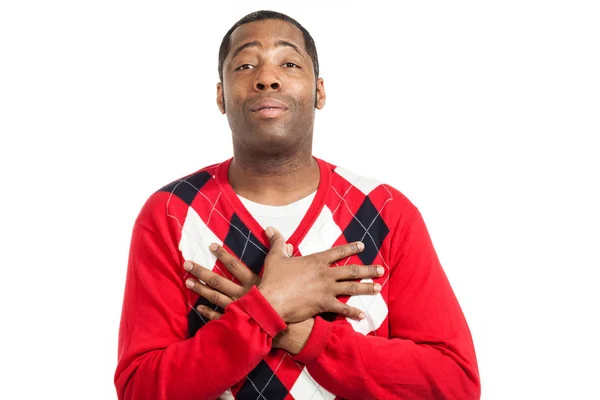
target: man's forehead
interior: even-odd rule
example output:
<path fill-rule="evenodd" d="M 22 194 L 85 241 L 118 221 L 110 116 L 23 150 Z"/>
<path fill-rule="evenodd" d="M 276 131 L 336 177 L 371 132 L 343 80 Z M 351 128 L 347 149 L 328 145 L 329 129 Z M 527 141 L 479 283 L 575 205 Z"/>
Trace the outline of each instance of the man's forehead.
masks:
<path fill-rule="evenodd" d="M 304 39 L 303 35 L 299 28 L 288 22 L 282 20 L 272 19 L 266 20 L 256 21 L 242 25 L 233 32 L 230 38 L 230 52 L 243 44 L 250 42 L 258 42 L 263 46 L 273 46 L 282 41 L 289 42 L 296 45 L 301 51 L 305 52 Z"/>

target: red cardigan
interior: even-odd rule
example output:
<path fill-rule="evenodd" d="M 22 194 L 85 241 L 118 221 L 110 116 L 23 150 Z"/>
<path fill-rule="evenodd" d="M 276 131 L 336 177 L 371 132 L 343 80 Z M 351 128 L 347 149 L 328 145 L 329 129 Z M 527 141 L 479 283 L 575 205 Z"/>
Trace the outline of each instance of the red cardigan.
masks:
<path fill-rule="evenodd" d="M 318 316 L 305 348 L 296 357 L 280 349 L 270 349 L 273 338 L 287 326 L 256 288 L 226 308 L 221 319 L 207 323 L 194 309 L 199 304 L 211 304 L 185 287 L 185 281 L 189 276 L 182 267 L 184 260 L 190 259 L 227 277 L 233 278 L 207 248 L 213 241 L 221 244 L 259 274 L 270 245 L 263 230 L 243 206 L 228 182 L 227 176 L 230 160 L 203 169 L 164 187 L 150 197 L 140 212 L 133 230 L 119 336 L 118 363 L 115 375 L 115 383 L 119 399 L 169 400 L 230 398 L 243 399 L 478 399 L 481 393 L 475 353 L 470 332 L 460 307 L 436 254 L 423 220 L 417 208 L 397 190 L 317 159 L 320 167 L 320 183 L 314 200 L 298 228 L 288 240 L 298 254 L 306 255 L 356 240 L 365 242 L 365 251 L 340 263 L 384 265 L 386 273 L 376 280 L 383 286 L 379 295 L 339 297 L 366 312 L 368 318 L 359 322 L 328 314 Z"/>

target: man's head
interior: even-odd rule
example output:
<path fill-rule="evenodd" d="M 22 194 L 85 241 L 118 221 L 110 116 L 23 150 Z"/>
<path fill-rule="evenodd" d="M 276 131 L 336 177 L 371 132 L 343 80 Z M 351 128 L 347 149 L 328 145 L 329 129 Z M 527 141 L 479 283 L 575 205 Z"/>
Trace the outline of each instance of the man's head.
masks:
<path fill-rule="evenodd" d="M 308 31 L 299 23 L 294 19 L 284 14 L 277 12 L 264 10 L 251 13 L 247 15 L 234 24 L 224 36 L 219 49 L 218 70 L 220 82 L 223 82 L 223 71 L 224 61 L 231 49 L 230 36 L 240 26 L 252 22 L 272 19 L 284 21 L 292 24 L 295 26 L 302 32 L 305 46 L 305 50 L 311 58 L 313 66 L 315 77 L 319 78 L 319 66 L 317 50 L 314 40 Z"/>
<path fill-rule="evenodd" d="M 221 112 L 227 115 L 232 132 L 235 151 L 271 154 L 278 154 L 297 151 L 311 147 L 315 108 L 323 108 L 325 101 L 325 93 L 322 79 L 318 77 L 318 62 L 316 49 L 312 37 L 298 22 L 282 14 L 270 11 L 260 11 L 248 15 L 240 20 L 227 32 L 220 47 L 219 60 L 219 73 L 221 80 L 217 85 L 217 103 Z"/>

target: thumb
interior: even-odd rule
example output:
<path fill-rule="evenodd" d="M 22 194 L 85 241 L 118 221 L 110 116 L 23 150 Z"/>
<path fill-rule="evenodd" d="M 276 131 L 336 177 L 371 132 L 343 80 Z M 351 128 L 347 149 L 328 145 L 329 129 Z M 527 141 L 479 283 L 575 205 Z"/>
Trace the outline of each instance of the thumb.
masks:
<path fill-rule="evenodd" d="M 275 252 L 281 255 L 287 256 L 286 243 L 284 238 L 281 233 L 272 227 L 267 227 L 265 233 L 270 241 L 270 247 L 272 252 Z"/>

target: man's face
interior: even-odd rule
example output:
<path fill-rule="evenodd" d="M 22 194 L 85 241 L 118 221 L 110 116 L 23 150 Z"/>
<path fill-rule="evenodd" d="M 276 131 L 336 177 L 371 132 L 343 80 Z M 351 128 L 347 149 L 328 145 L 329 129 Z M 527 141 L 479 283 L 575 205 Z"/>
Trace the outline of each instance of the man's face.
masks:
<path fill-rule="evenodd" d="M 247 151 L 272 152 L 298 148 L 312 138 L 315 108 L 321 109 L 325 102 L 325 93 L 322 79 L 315 80 L 312 58 L 306 53 L 302 32 L 292 24 L 279 20 L 262 20 L 242 25 L 233 32 L 230 39 L 230 50 L 223 65 L 223 83 L 217 84 L 217 101 L 220 111 L 227 115 L 234 141 Z"/>

